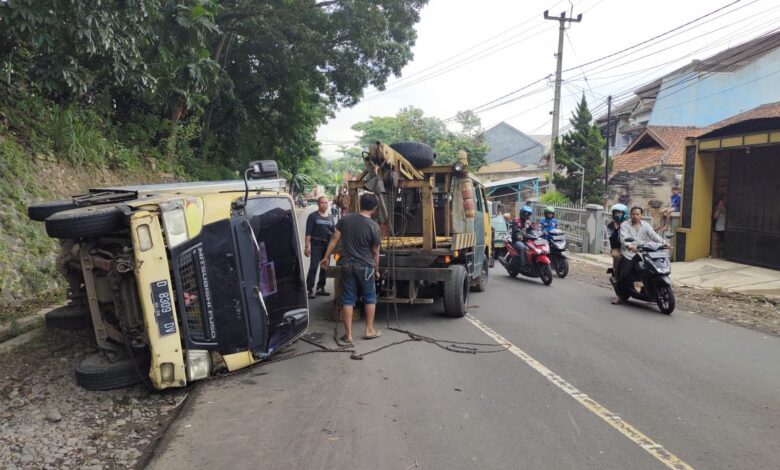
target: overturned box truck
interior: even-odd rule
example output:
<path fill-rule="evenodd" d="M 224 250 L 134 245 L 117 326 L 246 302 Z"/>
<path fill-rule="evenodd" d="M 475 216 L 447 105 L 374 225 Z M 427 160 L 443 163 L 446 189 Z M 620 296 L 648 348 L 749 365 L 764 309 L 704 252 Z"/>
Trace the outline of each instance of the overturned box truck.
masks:
<path fill-rule="evenodd" d="M 144 380 L 155 389 L 181 387 L 223 371 L 235 371 L 267 358 L 301 336 L 308 326 L 308 308 L 293 201 L 285 191 L 286 181 L 278 178 L 276 161 L 260 161 L 251 163 L 242 181 L 199 182 L 102 188 L 68 200 L 33 204 L 27 209 L 30 218 L 44 222 L 48 236 L 62 240 L 57 265 L 70 284 L 71 301 L 84 305 L 100 351 L 83 359 L 76 369 L 77 383 L 91 390 L 118 388 Z"/>
<path fill-rule="evenodd" d="M 351 211 L 358 212 L 360 192 L 369 191 L 379 195 L 378 221 L 382 230 L 382 240 L 380 252 L 380 270 L 379 301 L 409 304 L 431 304 L 442 299 L 445 314 L 452 317 L 461 317 L 466 315 L 470 290 L 485 291 L 488 282 L 490 257 L 492 252 L 490 217 L 483 185 L 469 169 L 466 153 L 461 150 L 455 163 L 434 165 L 434 151 L 426 144 L 415 142 L 405 142 L 388 145 L 377 141 L 363 155 L 365 170 L 353 181 L 348 182 Z M 331 266 L 328 273 L 338 281 L 339 266 Z"/>

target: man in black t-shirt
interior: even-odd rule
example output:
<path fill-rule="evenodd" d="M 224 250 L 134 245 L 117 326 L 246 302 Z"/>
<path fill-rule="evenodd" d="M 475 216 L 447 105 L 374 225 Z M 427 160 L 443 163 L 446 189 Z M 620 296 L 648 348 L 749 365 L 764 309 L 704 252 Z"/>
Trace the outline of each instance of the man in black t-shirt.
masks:
<path fill-rule="evenodd" d="M 318 210 L 310 214 L 307 219 L 305 237 L 305 248 L 304 253 L 307 257 L 311 256 L 311 260 L 306 281 L 308 294 L 309 298 L 315 298 L 314 286 L 318 268 L 320 268 L 320 262 L 324 256 L 333 233 L 335 229 L 333 216 L 328 212 L 329 202 L 327 196 L 321 196 L 318 200 Z M 317 288 L 316 295 L 327 296 L 331 294 L 325 291 L 326 277 L 325 269 L 320 269 L 319 279 L 317 283 Z"/>
<path fill-rule="evenodd" d="M 341 257 L 339 261 L 340 280 L 342 291 L 342 317 L 346 333 L 340 339 L 346 343 L 352 344 L 352 318 L 353 308 L 359 298 L 363 299 L 366 322 L 363 339 L 377 339 L 382 333 L 374 328 L 374 322 L 377 299 L 375 280 L 379 279 L 379 250 L 381 241 L 379 225 L 371 219 L 376 213 L 378 202 L 376 196 L 367 193 L 360 197 L 360 213 L 347 215 L 339 221 L 321 264 L 323 268 L 327 268 L 330 257 L 339 241 L 341 241 Z"/>

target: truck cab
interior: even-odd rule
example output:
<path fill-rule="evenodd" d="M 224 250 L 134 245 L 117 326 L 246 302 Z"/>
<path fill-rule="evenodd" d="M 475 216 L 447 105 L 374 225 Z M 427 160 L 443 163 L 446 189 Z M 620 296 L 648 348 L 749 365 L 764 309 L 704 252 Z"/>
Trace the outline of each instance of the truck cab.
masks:
<path fill-rule="evenodd" d="M 128 385 L 142 379 L 156 389 L 186 386 L 189 382 L 204 379 L 223 371 L 235 371 L 267 358 L 301 336 L 308 326 L 308 309 L 293 201 L 284 191 L 286 182 L 277 178 L 275 172 L 261 169 L 276 169 L 275 162 L 255 162 L 246 174 L 266 177 L 241 181 L 203 182 L 117 187 L 95 189 L 70 201 L 78 207 L 54 212 L 43 219 L 49 236 L 63 240 L 59 263 L 73 290 L 81 290 L 89 311 L 100 357 L 89 357 L 75 370 L 78 382 L 89 389 L 105 389 Z"/>

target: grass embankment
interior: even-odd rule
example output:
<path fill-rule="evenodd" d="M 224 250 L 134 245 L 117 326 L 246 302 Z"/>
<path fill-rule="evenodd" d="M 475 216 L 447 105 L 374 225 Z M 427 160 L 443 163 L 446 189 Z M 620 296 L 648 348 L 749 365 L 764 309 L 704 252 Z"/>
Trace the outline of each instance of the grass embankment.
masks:
<path fill-rule="evenodd" d="M 27 206 L 34 202 L 63 199 L 100 185 L 148 183 L 165 181 L 225 177 L 225 170 L 210 167 L 202 162 L 197 162 L 188 144 L 196 132 L 190 121 L 183 121 L 173 138 L 159 137 L 159 129 L 171 124 L 156 118 L 139 118 L 131 124 L 116 126 L 104 121 L 95 111 L 71 106 L 65 108 L 33 96 L 21 95 L 0 97 L 0 323 L 11 321 L 39 308 L 65 298 L 65 282 L 55 267 L 59 243 L 47 236 L 42 223 L 27 219 Z M 188 172 L 186 168 L 193 168 L 196 173 Z"/>

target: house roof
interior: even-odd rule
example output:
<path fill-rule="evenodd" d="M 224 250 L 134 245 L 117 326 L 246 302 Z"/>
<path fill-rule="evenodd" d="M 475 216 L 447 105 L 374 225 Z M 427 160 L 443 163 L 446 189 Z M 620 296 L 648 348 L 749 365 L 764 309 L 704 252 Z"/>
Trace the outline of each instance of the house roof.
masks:
<path fill-rule="evenodd" d="M 509 172 L 521 170 L 522 166 L 514 161 L 508 160 L 502 160 L 484 165 L 476 172 L 480 174 Z"/>
<path fill-rule="evenodd" d="M 518 183 L 535 180 L 537 180 L 540 178 L 537 176 L 525 176 L 521 177 L 517 177 L 490 182 L 485 184 L 485 187 L 488 188 L 505 185 Z"/>
<path fill-rule="evenodd" d="M 537 163 L 544 153 L 544 147 L 531 137 L 506 122 L 502 122 L 484 131 L 484 138 L 490 148 L 489 152 L 484 156 L 487 163 L 507 160 L 511 160 L 521 165 L 532 165 Z"/>
<path fill-rule="evenodd" d="M 682 166 L 684 159 L 684 151 L 687 137 L 696 137 L 705 132 L 711 128 L 663 126 L 649 126 L 636 137 L 624 152 L 614 157 L 612 171 L 613 175 L 619 172 L 634 172 L 660 165 L 677 166 Z"/>
<path fill-rule="evenodd" d="M 742 113 L 735 115 L 713 124 L 707 128 L 707 133 L 699 136 L 700 138 L 713 137 L 726 134 L 731 130 L 749 121 L 768 121 L 769 127 L 775 128 L 776 124 L 772 122 L 780 118 L 780 102 L 775 102 L 762 105 Z M 747 131 L 758 131 L 764 129 L 756 128 Z M 760 126 L 762 124 L 756 123 Z"/>

